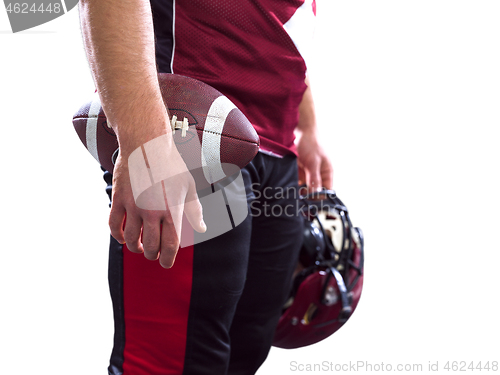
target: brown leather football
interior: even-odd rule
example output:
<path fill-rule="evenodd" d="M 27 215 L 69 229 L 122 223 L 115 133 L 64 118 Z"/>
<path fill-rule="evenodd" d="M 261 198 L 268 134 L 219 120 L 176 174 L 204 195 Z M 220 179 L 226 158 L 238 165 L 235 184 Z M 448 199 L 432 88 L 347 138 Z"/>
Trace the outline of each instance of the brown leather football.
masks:
<path fill-rule="evenodd" d="M 241 111 L 224 95 L 212 87 L 196 79 L 174 74 L 159 73 L 159 79 L 161 92 L 168 111 L 175 143 L 187 166 L 192 172 L 198 184 L 203 174 L 207 178 L 207 169 L 213 173 L 209 183 L 216 182 L 224 177 L 232 175 L 251 161 L 259 150 L 259 138 L 253 126 Z M 118 151 L 118 143 L 116 135 L 109 125 L 96 92 L 93 100 L 82 106 L 73 117 L 73 125 L 83 144 L 104 169 L 112 172 Z"/>

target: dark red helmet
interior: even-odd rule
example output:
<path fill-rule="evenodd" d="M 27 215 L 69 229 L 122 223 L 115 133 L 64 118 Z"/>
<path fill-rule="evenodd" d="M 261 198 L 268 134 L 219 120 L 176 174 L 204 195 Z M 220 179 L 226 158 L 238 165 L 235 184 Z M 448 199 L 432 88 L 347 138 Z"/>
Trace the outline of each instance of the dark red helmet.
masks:
<path fill-rule="evenodd" d="M 346 207 L 332 190 L 318 192 L 309 194 L 302 198 L 304 217 L 304 238 L 299 261 L 294 277 L 290 297 L 285 306 L 277 327 L 273 343 L 274 346 L 289 349 L 310 345 L 328 337 L 338 330 L 351 316 L 359 301 L 363 284 L 364 241 L 362 231 L 352 226 Z"/>

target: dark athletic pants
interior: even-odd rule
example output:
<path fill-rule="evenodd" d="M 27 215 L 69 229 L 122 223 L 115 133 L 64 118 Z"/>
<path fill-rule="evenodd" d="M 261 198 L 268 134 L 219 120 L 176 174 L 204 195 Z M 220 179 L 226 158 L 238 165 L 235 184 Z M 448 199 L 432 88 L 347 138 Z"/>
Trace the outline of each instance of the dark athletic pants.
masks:
<path fill-rule="evenodd" d="M 156 262 L 147 261 L 142 254 L 134 254 L 111 238 L 110 248 L 109 279 L 115 322 L 114 346 L 108 370 L 111 375 L 218 374 L 254 374 L 267 357 L 281 309 L 289 291 L 291 275 L 295 267 L 302 240 L 302 220 L 297 214 L 297 167 L 295 156 L 277 158 L 259 153 L 251 163 L 242 170 L 250 213 L 243 223 L 232 230 L 211 240 L 180 249 L 172 269 L 164 269 Z M 110 186 L 110 174 L 104 176 Z"/>

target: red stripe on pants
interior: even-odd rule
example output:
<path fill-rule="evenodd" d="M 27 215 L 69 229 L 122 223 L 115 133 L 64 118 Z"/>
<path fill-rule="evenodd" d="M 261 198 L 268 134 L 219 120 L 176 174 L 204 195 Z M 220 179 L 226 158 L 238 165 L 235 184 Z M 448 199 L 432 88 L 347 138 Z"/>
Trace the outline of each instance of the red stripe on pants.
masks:
<path fill-rule="evenodd" d="M 124 245 L 124 299 L 125 341 L 123 375 L 154 375 L 181 374 L 183 370 L 186 344 L 186 339 L 192 282 L 193 256 L 193 245 L 179 250 L 174 266 L 170 269 L 165 269 L 161 267 L 158 261 L 149 261 L 141 254 L 135 254 L 131 252 Z"/>

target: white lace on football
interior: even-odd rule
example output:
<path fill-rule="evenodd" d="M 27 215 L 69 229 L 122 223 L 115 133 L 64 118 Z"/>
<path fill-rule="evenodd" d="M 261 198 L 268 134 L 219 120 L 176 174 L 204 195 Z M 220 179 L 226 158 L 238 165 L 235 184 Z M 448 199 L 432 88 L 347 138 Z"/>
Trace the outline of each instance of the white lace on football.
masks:
<path fill-rule="evenodd" d="M 184 117 L 183 121 L 177 121 L 177 116 L 173 114 L 171 121 L 171 128 L 174 135 L 176 129 L 180 129 L 181 131 L 181 135 L 182 137 L 186 137 L 186 133 L 188 129 L 189 125 L 188 118 Z"/>

